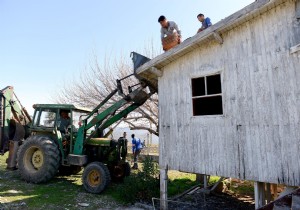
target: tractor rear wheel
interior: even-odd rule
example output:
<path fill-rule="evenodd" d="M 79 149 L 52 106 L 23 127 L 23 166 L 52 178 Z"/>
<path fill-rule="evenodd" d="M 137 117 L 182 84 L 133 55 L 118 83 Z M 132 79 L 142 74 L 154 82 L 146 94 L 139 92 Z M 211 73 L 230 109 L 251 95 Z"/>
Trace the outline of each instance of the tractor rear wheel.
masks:
<path fill-rule="evenodd" d="M 120 164 L 111 166 L 110 168 L 110 172 L 112 180 L 115 181 L 120 182 L 118 181 L 123 181 L 123 180 L 126 176 L 130 176 L 131 170 L 130 164 L 127 162 Z"/>
<path fill-rule="evenodd" d="M 60 166 L 58 171 L 58 175 L 61 176 L 66 176 L 75 175 L 79 173 L 82 169 L 82 167 L 80 166 L 70 165 L 72 166 Z"/>
<path fill-rule="evenodd" d="M 29 182 L 36 183 L 40 183 L 49 181 L 57 173 L 60 163 L 60 158 L 59 151 L 57 146 L 53 140 L 46 136 L 34 135 L 26 139 L 23 144 L 20 148 L 18 152 L 18 166 L 21 177 L 25 180 Z"/>
<path fill-rule="evenodd" d="M 92 162 L 85 167 L 82 178 L 83 185 L 86 191 L 90 192 L 91 193 L 100 193 L 106 189 L 110 182 L 110 174 L 108 169 L 107 166 L 102 163 L 98 162 Z"/>
<path fill-rule="evenodd" d="M 129 163 L 127 161 L 124 166 L 125 168 L 125 176 L 130 176 L 131 172 L 131 167 Z"/>

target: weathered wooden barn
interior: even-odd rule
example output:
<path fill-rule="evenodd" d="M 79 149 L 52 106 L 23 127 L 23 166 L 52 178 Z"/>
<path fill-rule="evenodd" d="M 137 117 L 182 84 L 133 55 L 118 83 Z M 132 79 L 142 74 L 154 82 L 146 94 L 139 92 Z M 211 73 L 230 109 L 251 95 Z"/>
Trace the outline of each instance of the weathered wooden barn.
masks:
<path fill-rule="evenodd" d="M 139 75 L 149 80 L 158 87 L 160 127 L 160 166 L 163 173 L 165 168 L 194 173 L 231 177 L 265 183 L 280 183 L 289 186 L 300 186 L 300 0 L 257 0 L 257 1 L 190 38 L 178 46 L 154 58 L 137 69 Z M 162 172 L 161 189 L 161 198 L 165 199 L 166 183 Z"/>

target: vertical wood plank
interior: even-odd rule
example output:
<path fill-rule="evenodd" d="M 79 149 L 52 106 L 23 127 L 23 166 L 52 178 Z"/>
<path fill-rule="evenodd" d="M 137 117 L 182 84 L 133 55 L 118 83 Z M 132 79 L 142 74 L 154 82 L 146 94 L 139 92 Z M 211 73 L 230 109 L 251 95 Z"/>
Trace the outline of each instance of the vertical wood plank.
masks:
<path fill-rule="evenodd" d="M 162 166 L 161 165 L 160 174 L 160 209 L 164 210 L 168 210 L 168 193 L 167 189 L 168 183 L 168 166 L 166 165 Z"/>
<path fill-rule="evenodd" d="M 265 196 L 264 183 L 262 182 L 254 182 L 254 186 L 255 200 L 255 209 L 257 209 L 265 205 Z"/>

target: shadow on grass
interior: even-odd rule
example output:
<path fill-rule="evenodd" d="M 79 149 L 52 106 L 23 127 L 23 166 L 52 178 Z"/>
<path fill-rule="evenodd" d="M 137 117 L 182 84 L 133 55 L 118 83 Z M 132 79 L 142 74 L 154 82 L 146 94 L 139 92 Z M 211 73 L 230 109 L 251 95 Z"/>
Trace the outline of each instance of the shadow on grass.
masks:
<path fill-rule="evenodd" d="M 181 193 L 198 184 L 196 181 L 192 181 L 192 180 L 188 178 L 185 178 L 181 179 L 175 179 L 172 181 L 169 180 L 168 185 L 168 195 L 171 196 L 171 197 Z"/>
<path fill-rule="evenodd" d="M 74 209 L 78 209 L 82 208 L 87 209 L 91 209 L 100 208 L 99 203 L 103 203 L 106 205 L 114 202 L 106 191 L 99 195 L 87 193 L 82 186 L 81 178 L 81 174 L 70 176 L 58 176 L 46 183 L 36 184 L 28 183 L 20 178 L 18 171 L 7 171 L 0 168 L 0 210 L 5 209 Z M 89 203 L 89 207 L 82 207 L 78 206 L 78 203 L 85 203 Z M 111 206 L 117 205 L 115 203 Z"/>

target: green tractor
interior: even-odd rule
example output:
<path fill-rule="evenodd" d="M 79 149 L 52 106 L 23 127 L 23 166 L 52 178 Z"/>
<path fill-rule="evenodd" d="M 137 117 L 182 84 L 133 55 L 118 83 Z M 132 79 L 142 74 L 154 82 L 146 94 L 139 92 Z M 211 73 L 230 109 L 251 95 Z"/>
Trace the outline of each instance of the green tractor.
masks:
<path fill-rule="evenodd" d="M 32 123 L 29 129 L 31 134 L 23 143 L 18 151 L 18 167 L 22 178 L 28 182 L 37 183 L 46 182 L 58 173 L 62 175 L 69 175 L 79 173 L 84 165 L 85 168 L 83 175 L 83 183 L 86 190 L 90 192 L 97 193 L 101 192 L 108 184 L 111 178 L 116 179 L 121 179 L 130 174 L 130 165 L 126 162 L 127 148 L 127 141 L 122 138 L 116 141 L 104 137 L 100 130 L 86 129 L 93 122 L 88 122 L 90 117 L 95 119 L 92 111 L 71 105 L 63 104 L 37 104 L 33 106 L 35 110 Z M 80 142 L 79 135 L 84 136 L 83 143 L 80 147 L 76 146 L 76 141 Z M 62 115 L 66 115 L 64 119 Z"/>
<path fill-rule="evenodd" d="M 12 98 L 13 95 L 12 88 L 4 89 L 0 95 L 2 98 L 0 109 L 0 128 L 0 144 L 2 153 L 9 150 L 10 154 L 8 161 L 8 168 L 15 168 L 16 164 L 22 178 L 27 181 L 33 183 L 41 183 L 46 182 L 53 178 L 57 173 L 63 175 L 75 174 L 79 172 L 84 168 L 82 179 L 84 187 L 89 193 L 101 193 L 108 185 L 112 179 L 121 180 L 130 174 L 130 164 L 126 161 L 127 151 L 127 140 L 121 136 L 117 141 L 107 138 L 111 132 L 107 130 L 114 124 L 142 105 L 156 91 L 145 81 L 139 79 L 139 84 L 128 87 L 128 93 L 124 94 L 121 81 L 135 74 L 133 74 L 117 81 L 117 88 L 110 94 L 96 107 L 92 110 L 82 108 L 69 104 L 36 104 L 32 107 L 35 109 L 33 119 L 23 113 L 25 109 L 21 106 L 17 107 L 12 105 L 16 104 Z M 149 59 L 134 53 L 135 69 Z M 119 94 L 121 96 L 119 101 L 104 107 L 115 94 Z M 8 135 L 11 130 L 7 122 L 14 121 L 18 126 L 13 130 L 14 135 Z M 12 118 L 23 119 L 25 115 L 26 121 L 18 121 Z M 13 140 L 9 140 L 11 136 L 15 136 Z"/>
<path fill-rule="evenodd" d="M 111 125 L 125 117 L 131 112 L 143 104 L 151 95 L 143 90 L 145 86 L 140 86 L 126 95 L 122 92 L 120 80 L 118 80 L 119 88 L 114 91 L 92 111 L 67 104 L 37 104 L 33 106 L 35 110 L 33 117 L 32 123 L 29 128 L 30 136 L 23 142 L 18 151 L 17 159 L 18 167 L 22 178 L 29 182 L 36 183 L 47 182 L 58 173 L 65 174 L 77 173 L 84 167 L 82 179 L 84 187 L 88 192 L 95 193 L 99 193 L 103 191 L 110 182 L 111 178 L 119 180 L 130 174 L 130 164 L 126 161 L 127 151 L 127 140 L 122 137 L 116 140 L 106 138 L 105 132 Z M 124 95 L 120 100 L 103 111 L 99 112 L 103 105 L 118 92 Z"/>

